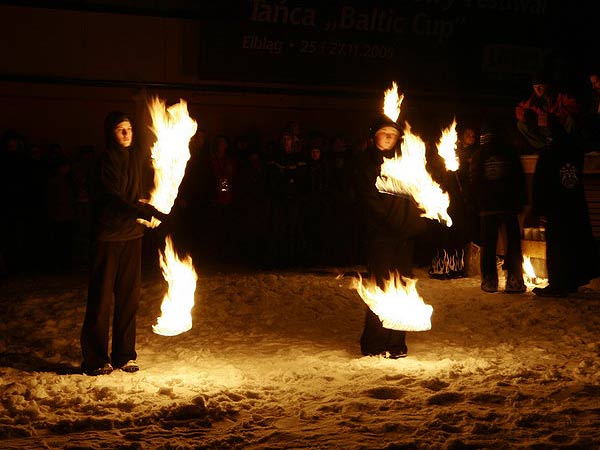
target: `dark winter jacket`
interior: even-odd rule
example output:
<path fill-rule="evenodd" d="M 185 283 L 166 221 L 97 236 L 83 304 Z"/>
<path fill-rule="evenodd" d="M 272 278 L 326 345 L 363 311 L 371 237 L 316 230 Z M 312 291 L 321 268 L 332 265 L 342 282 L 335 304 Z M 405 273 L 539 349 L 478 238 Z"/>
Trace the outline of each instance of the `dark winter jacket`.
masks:
<path fill-rule="evenodd" d="M 112 137 L 112 132 L 113 127 L 107 125 L 106 130 L 107 148 L 99 156 L 94 166 L 90 180 L 90 193 L 92 197 L 93 213 L 93 232 L 96 239 L 102 241 L 124 241 L 143 237 L 144 226 L 136 222 L 136 218 L 140 216 L 137 201 L 144 197 L 142 178 L 142 167 L 140 159 L 140 154 L 133 145 L 129 148 L 121 148 Z"/>
<path fill-rule="evenodd" d="M 374 146 L 370 146 L 360 157 L 358 166 L 360 170 L 357 175 L 357 183 L 356 187 L 358 199 L 361 206 L 365 224 L 366 237 L 371 240 L 386 239 L 408 239 L 414 237 L 425 229 L 426 219 L 420 217 L 420 212 L 415 202 L 410 197 L 379 193 L 376 187 L 376 180 L 379 175 L 383 157 L 390 158 L 394 157 L 394 151 L 381 151 Z"/>
<path fill-rule="evenodd" d="M 518 152 L 498 135 L 491 137 L 489 141 L 481 145 L 473 155 L 471 162 L 471 171 L 472 191 L 476 205 L 481 215 L 498 214 L 518 214 L 526 203 L 525 177 Z"/>
<path fill-rule="evenodd" d="M 307 196 L 308 186 L 308 171 L 307 164 L 297 152 L 290 154 L 283 154 L 279 159 L 267 162 L 267 180 L 269 192 L 273 199 L 288 200 L 298 200 Z"/>
<path fill-rule="evenodd" d="M 325 161 L 321 160 L 315 161 L 310 159 L 307 164 L 308 186 L 308 192 L 311 198 L 315 198 L 325 196 L 329 193 L 330 187 L 329 167 Z"/>
<path fill-rule="evenodd" d="M 554 141 L 552 145 L 542 151 L 537 162 L 533 179 L 532 194 L 532 205 L 533 213 L 538 216 L 544 216 L 551 220 L 568 221 L 574 223 L 588 221 L 588 209 L 583 187 L 583 153 L 574 150 L 574 146 L 562 145 L 561 141 Z"/>

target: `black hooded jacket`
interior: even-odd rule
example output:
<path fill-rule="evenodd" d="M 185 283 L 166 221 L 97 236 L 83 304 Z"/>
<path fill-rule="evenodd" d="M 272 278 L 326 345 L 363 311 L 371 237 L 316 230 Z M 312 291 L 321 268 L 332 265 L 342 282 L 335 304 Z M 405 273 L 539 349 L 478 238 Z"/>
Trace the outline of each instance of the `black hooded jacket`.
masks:
<path fill-rule="evenodd" d="M 358 165 L 360 171 L 357 176 L 357 192 L 362 208 L 367 239 L 372 240 L 399 239 L 411 239 L 424 230 L 426 219 L 420 217 L 420 212 L 415 202 L 410 197 L 392 195 L 379 192 L 376 187 L 376 182 L 384 158 L 394 158 L 395 150 L 381 151 L 375 145 L 371 145 L 362 155 Z"/>
<path fill-rule="evenodd" d="M 140 152 L 136 151 L 134 144 L 128 148 L 123 148 L 118 144 L 114 135 L 114 129 L 116 125 L 125 120 L 132 122 L 127 113 L 113 112 L 108 115 L 105 122 L 106 149 L 99 155 L 90 178 L 90 188 L 93 204 L 93 234 L 96 239 L 102 241 L 123 241 L 143 237 L 144 226 L 136 222 L 139 212 L 137 201 L 143 197 Z"/>

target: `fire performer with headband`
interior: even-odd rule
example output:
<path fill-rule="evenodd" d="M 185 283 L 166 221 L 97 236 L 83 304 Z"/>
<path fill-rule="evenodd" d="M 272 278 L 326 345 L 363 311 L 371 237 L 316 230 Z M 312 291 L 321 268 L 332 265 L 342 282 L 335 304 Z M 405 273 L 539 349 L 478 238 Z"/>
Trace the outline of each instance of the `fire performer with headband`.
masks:
<path fill-rule="evenodd" d="M 107 374 L 118 368 L 126 372 L 136 372 L 139 368 L 136 362 L 136 317 L 141 289 L 141 257 L 144 226 L 135 221 L 140 218 L 150 221 L 153 216 L 164 221 L 166 216 L 148 204 L 140 203 L 138 199 L 145 198 L 142 181 L 142 155 L 133 143 L 133 121 L 127 113 L 113 112 L 106 117 L 104 125 L 106 148 L 97 161 L 90 179 L 93 204 L 93 239 L 91 251 L 87 306 L 81 334 L 82 361 L 82 371 L 90 376 Z M 111 356 L 108 353 L 110 314 L 114 293 L 114 305 Z"/>
<path fill-rule="evenodd" d="M 382 113 L 374 122 L 370 130 L 370 139 L 369 146 L 358 166 L 362 170 L 357 179 L 359 200 L 365 220 L 366 256 L 369 275 L 376 280 L 379 287 L 383 288 L 383 281 L 390 278 L 390 272 L 397 272 L 404 277 L 411 277 L 413 260 L 414 239 L 424 228 L 426 219 L 421 218 L 416 204 L 410 197 L 380 193 L 376 187 L 376 181 L 380 173 L 381 166 L 384 158 L 393 158 L 399 146 L 401 130 L 398 124 Z M 367 308 L 363 332 L 360 341 L 362 355 L 380 355 L 394 359 L 407 357 L 406 332 L 384 328 L 378 316 Z"/>

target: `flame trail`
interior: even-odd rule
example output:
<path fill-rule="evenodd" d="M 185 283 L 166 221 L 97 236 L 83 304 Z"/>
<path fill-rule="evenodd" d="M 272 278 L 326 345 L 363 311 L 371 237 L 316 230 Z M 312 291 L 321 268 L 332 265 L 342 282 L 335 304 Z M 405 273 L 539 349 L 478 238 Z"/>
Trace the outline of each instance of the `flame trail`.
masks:
<path fill-rule="evenodd" d="M 187 163 L 190 158 L 189 143 L 197 128 L 197 124 L 188 114 L 187 103 L 183 100 L 167 108 L 164 101 L 154 97 L 148 104 L 152 120 L 152 129 L 157 139 L 151 150 L 152 162 L 154 169 L 154 188 L 150 195 L 149 203 L 166 215 L 170 212 L 178 193 L 179 187 L 184 176 Z M 197 276 L 193 266 L 191 256 L 181 259 L 175 254 L 171 237 L 166 235 L 164 254 L 159 251 L 160 263 L 163 275 L 169 286 L 168 291 L 163 299 L 161 306 L 162 315 L 153 327 L 155 333 L 168 336 L 176 335 L 189 330 L 192 326 L 191 310 L 194 305 L 194 298 Z M 151 222 L 141 221 L 147 226 L 156 228 L 161 222 L 153 217 Z"/>
<path fill-rule="evenodd" d="M 456 144 L 458 139 L 456 129 L 456 120 L 454 120 L 450 127 L 443 130 L 440 139 L 437 144 L 438 153 L 444 160 L 446 169 L 450 171 L 456 171 L 459 167 L 459 161 L 456 152 Z"/>
<path fill-rule="evenodd" d="M 392 87 L 384 92 L 384 102 L 383 111 L 386 116 L 389 117 L 392 121 L 396 122 L 399 116 L 401 104 L 404 98 L 402 93 L 399 97 L 398 91 L 398 87 L 396 82 L 392 82 Z"/>
<path fill-rule="evenodd" d="M 178 193 L 180 184 L 184 176 L 187 163 L 190 158 L 189 143 L 197 129 L 197 123 L 188 115 L 187 103 L 183 100 L 167 108 L 164 101 L 154 96 L 149 103 L 149 108 L 153 123 L 151 128 L 156 137 L 156 141 L 151 151 L 152 162 L 154 170 L 154 188 L 151 193 L 149 203 L 165 214 L 170 212 Z M 146 226 L 155 227 L 161 223 L 154 217 L 151 222 L 142 221 Z"/>
<path fill-rule="evenodd" d="M 447 212 L 450 202 L 449 197 L 431 177 L 426 168 L 425 143 L 416 135 L 411 133 L 410 127 L 407 123 L 401 144 L 402 155 L 394 158 L 384 158 L 381 168 L 380 176 L 376 179 L 376 188 L 381 192 L 393 194 L 406 194 L 411 196 L 423 211 L 421 216 L 437 220 L 444 223 L 449 227 L 452 225 L 452 220 Z"/>
<path fill-rule="evenodd" d="M 390 278 L 384 281 L 384 286 L 382 290 L 373 279 L 363 283 L 362 277 L 355 281 L 355 288 L 365 303 L 382 321 L 383 327 L 396 330 L 417 331 L 431 330 L 431 318 L 433 307 L 424 303 L 416 289 L 416 280 L 403 277 L 396 273 L 390 273 Z"/>
<path fill-rule="evenodd" d="M 159 251 L 160 263 L 163 276 L 168 283 L 168 291 L 163 299 L 161 306 L 162 315 L 157 320 L 157 324 L 152 326 L 155 333 L 166 336 L 174 336 L 187 331 L 192 328 L 192 320 L 191 311 L 194 305 L 194 296 L 196 287 L 197 275 L 193 267 L 191 257 L 187 256 L 182 259 L 177 256 L 174 250 L 171 237 L 167 235 L 164 254 Z"/>

